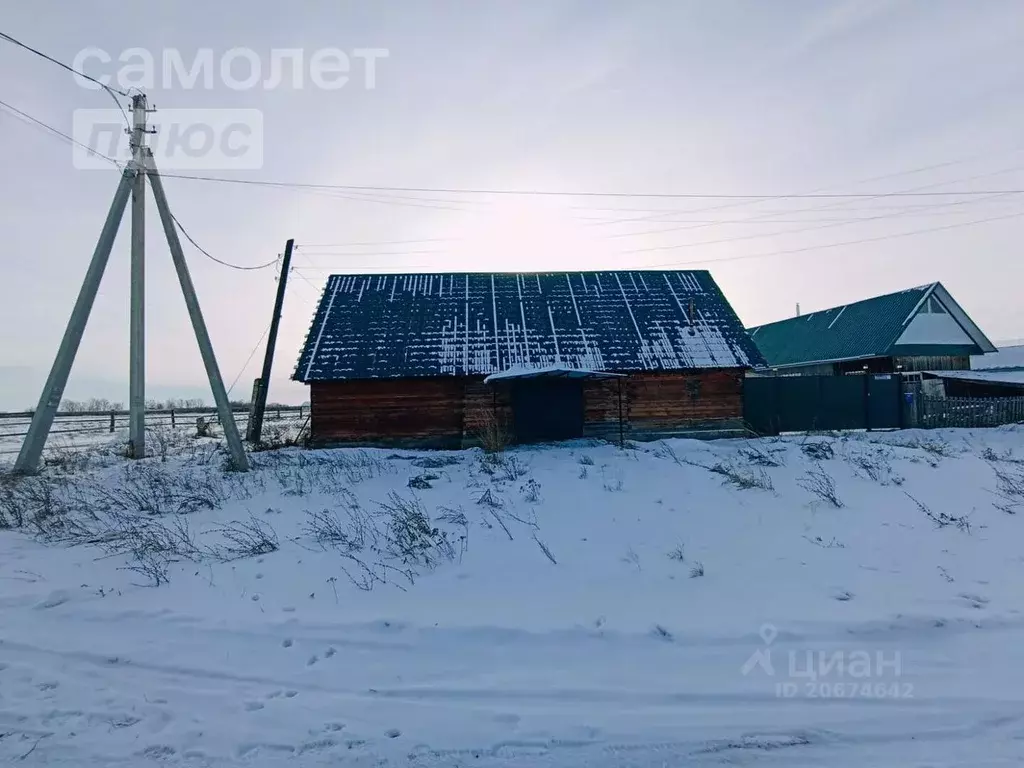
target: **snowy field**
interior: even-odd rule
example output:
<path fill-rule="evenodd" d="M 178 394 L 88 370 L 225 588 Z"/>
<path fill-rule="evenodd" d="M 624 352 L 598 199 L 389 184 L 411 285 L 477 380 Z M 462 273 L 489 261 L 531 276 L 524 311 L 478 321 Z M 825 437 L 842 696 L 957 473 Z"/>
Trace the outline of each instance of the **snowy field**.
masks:
<path fill-rule="evenodd" d="M 128 464 L 114 446 L 57 454 L 39 478 L 0 480 L 0 597 L 0 764 L 26 766 L 545 766 L 564 768 L 695 766 L 1018 766 L 1024 755 L 1024 427 L 704 442 L 677 440 L 621 448 L 587 443 L 506 452 L 279 451 L 254 454 L 251 474 L 224 473 L 224 452 L 215 442 L 179 436 L 160 457 Z"/>

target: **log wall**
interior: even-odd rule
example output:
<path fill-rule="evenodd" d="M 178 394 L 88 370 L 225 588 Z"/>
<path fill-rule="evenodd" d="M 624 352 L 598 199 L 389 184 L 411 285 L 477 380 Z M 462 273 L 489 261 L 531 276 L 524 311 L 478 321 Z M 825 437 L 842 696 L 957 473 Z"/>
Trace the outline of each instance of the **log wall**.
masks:
<path fill-rule="evenodd" d="M 622 382 L 623 412 L 625 436 L 634 439 L 656 439 L 674 434 L 725 431 L 742 428 L 744 371 L 739 369 L 723 369 L 673 373 L 649 372 L 632 374 Z M 616 439 L 618 428 L 618 380 L 587 381 L 584 392 L 586 419 L 584 433 L 588 436 Z"/>
<path fill-rule="evenodd" d="M 402 445 L 447 448 L 479 445 L 483 436 L 494 430 L 512 435 L 511 381 L 487 386 L 482 377 L 456 378 L 314 382 L 311 386 L 311 433 L 314 444 Z M 741 368 L 671 373 L 635 373 L 624 379 L 582 381 L 584 399 L 584 436 L 618 441 L 621 387 L 622 436 L 633 439 L 656 439 L 676 434 L 723 433 L 742 427 L 744 373 Z"/>
<path fill-rule="evenodd" d="M 338 443 L 372 445 L 393 444 L 428 447 L 460 447 L 463 428 L 465 380 L 456 378 L 394 379 L 311 382 L 311 438 L 314 444 Z"/>

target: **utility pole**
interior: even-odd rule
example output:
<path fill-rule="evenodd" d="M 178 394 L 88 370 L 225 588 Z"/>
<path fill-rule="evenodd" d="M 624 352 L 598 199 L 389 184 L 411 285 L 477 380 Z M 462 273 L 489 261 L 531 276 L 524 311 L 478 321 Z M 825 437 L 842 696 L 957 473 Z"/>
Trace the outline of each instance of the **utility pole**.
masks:
<path fill-rule="evenodd" d="M 129 437 L 128 454 L 131 458 L 140 459 L 146 456 L 145 439 L 145 197 L 146 179 L 145 158 L 147 129 L 146 124 L 148 108 L 147 98 L 143 93 L 132 97 L 133 126 L 131 136 L 132 157 L 138 171 L 134 183 L 132 193 L 130 281 L 130 303 L 129 408 Z"/>
<path fill-rule="evenodd" d="M 164 231 L 214 398 L 234 468 L 240 471 L 247 471 L 249 466 L 184 256 L 173 217 L 150 149 L 144 146 L 146 103 L 145 96 L 134 97 L 133 158 L 124 169 L 63 337 L 14 466 L 15 474 L 31 474 L 37 470 L 44 446 L 60 403 L 129 198 L 134 193 L 132 220 L 132 281 L 130 331 L 131 395 L 130 430 L 135 458 L 144 456 L 144 339 L 143 332 L 144 230 L 143 177 L 148 175 Z"/>
<path fill-rule="evenodd" d="M 177 231 L 177 226 L 169 207 L 162 183 L 151 151 L 146 149 L 147 167 L 156 204 L 202 358 L 234 467 L 237 471 L 248 471 L 249 465 L 238 431 L 205 323 L 183 253 Z"/>
<path fill-rule="evenodd" d="M 246 437 L 247 441 L 257 445 L 261 440 L 263 420 L 267 401 L 273 360 L 274 355 L 294 244 L 294 239 L 289 239 L 286 244 L 269 333 L 261 377 L 256 382 Z"/>
<path fill-rule="evenodd" d="M 15 473 L 24 474 L 34 473 L 58 408 L 106 267 L 137 172 L 133 160 L 124 170 L 64 334 L 36 408 L 29 428 L 14 466 Z"/>

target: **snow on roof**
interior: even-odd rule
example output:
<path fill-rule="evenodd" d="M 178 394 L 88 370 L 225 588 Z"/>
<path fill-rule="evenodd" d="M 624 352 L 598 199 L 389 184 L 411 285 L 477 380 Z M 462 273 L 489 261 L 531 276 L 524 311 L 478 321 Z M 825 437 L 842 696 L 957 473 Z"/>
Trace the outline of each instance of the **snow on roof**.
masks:
<path fill-rule="evenodd" d="M 971 365 L 973 369 L 980 370 L 998 368 L 1010 368 L 1019 367 L 1024 368 L 1024 343 L 1014 346 L 1007 346 L 999 348 L 997 352 L 971 357 Z"/>
<path fill-rule="evenodd" d="M 488 375 L 485 379 L 485 383 L 511 379 L 551 377 L 556 378 L 617 378 L 623 376 L 623 374 L 592 370 L 568 368 L 563 366 L 548 366 L 540 367 L 516 366 L 505 371 Z"/>
<path fill-rule="evenodd" d="M 755 367 L 763 365 L 763 359 L 708 271 L 607 271 L 603 272 L 408 274 L 392 275 L 334 275 L 329 278 L 294 373 L 298 381 L 479 375 L 495 374 L 519 367 L 535 370 L 551 366 L 567 370 L 601 372 Z"/>
<path fill-rule="evenodd" d="M 980 370 L 929 371 L 928 374 L 939 378 L 981 382 L 986 383 L 1024 385 L 1024 369 L 1004 371 Z"/>

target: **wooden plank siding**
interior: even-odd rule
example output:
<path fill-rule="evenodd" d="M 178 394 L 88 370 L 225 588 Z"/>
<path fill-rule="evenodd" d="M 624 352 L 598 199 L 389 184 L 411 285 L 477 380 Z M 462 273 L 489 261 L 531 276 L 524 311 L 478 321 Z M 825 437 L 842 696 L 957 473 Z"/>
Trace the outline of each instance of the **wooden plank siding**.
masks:
<path fill-rule="evenodd" d="M 482 377 L 311 382 L 311 436 L 314 444 L 384 445 L 455 448 L 479 444 L 479 436 L 491 418 L 510 434 L 513 421 L 511 392 L 515 382 L 507 381 L 492 385 L 484 384 Z M 583 380 L 584 437 L 618 441 L 620 434 L 620 387 L 623 437 L 640 440 L 695 433 L 725 434 L 742 428 L 744 369 L 725 369 L 663 373 L 638 372 L 623 379 Z"/>
<path fill-rule="evenodd" d="M 893 371 L 898 366 L 902 366 L 902 372 L 959 370 L 971 370 L 970 355 L 950 355 L 934 356 L 927 356 L 897 357 L 893 358 Z"/>

